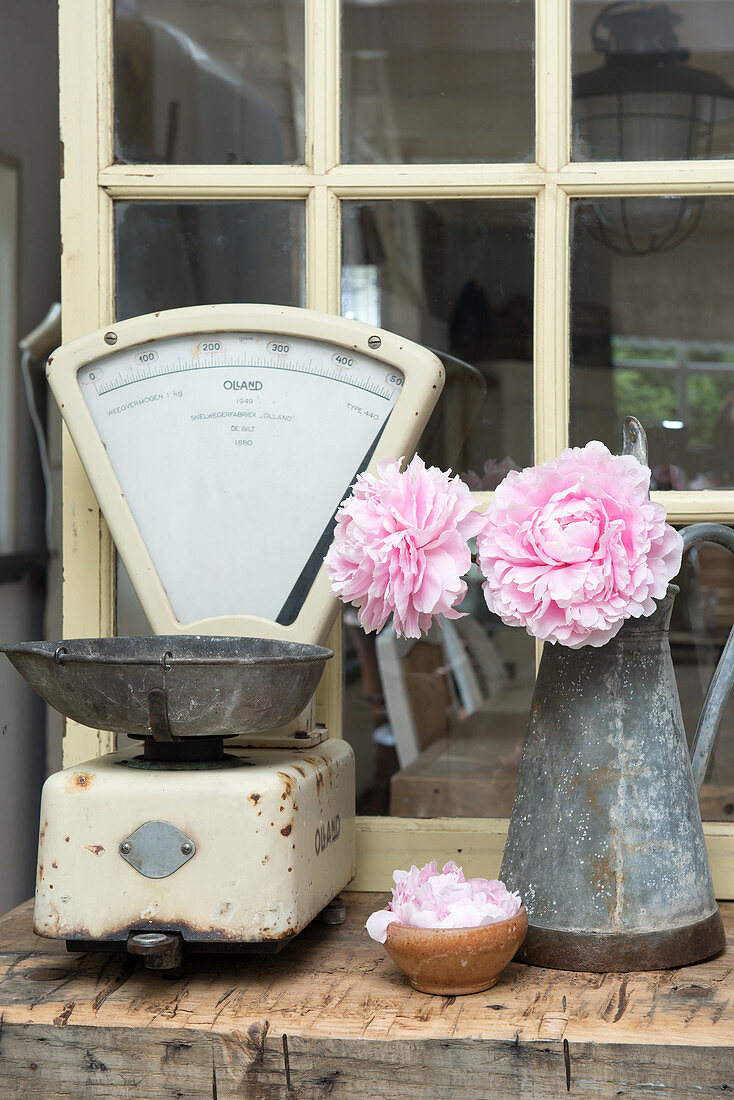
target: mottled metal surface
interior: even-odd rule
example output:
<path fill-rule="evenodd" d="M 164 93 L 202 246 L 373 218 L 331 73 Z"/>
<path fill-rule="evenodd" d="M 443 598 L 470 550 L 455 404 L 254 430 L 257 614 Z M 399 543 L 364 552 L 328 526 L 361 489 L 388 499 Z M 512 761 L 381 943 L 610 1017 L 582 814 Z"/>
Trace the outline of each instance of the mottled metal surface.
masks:
<path fill-rule="evenodd" d="M 515 961 L 557 969 L 604 973 L 649 970 L 669 969 L 704 960 L 716 954 L 725 947 L 726 935 L 718 908 L 709 918 L 691 925 L 664 931 L 644 933 L 603 934 L 561 931 L 530 926 L 524 942 L 515 957 Z"/>
<path fill-rule="evenodd" d="M 141 737 L 168 728 L 173 739 L 207 736 L 227 736 L 279 727 L 296 718 L 310 700 L 332 651 L 318 646 L 276 640 L 207 636 L 151 636 L 44 641 L 4 645 L 0 648 L 36 691 L 53 707 L 78 723 Z M 166 722 L 161 716 L 161 692 L 165 695 Z M 151 730 L 151 712 L 160 717 Z"/>
<path fill-rule="evenodd" d="M 528 910 L 531 929 L 624 937 L 679 930 L 684 940 L 689 926 L 714 918 L 717 911 L 666 631 L 677 589 L 671 586 L 652 617 L 628 620 L 616 638 L 601 647 L 570 648 L 546 644 L 539 671 L 501 873 L 509 888 L 519 891 Z M 581 959 L 575 968 L 586 969 L 591 959 Z"/>

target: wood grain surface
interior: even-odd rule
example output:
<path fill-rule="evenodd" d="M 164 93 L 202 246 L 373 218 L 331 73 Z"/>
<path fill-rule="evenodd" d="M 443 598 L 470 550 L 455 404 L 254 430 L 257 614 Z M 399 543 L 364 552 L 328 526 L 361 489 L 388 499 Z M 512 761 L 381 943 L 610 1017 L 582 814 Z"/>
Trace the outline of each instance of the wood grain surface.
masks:
<path fill-rule="evenodd" d="M 522 1097 L 720 1097 L 734 1090 L 734 904 L 722 906 L 728 937 L 728 949 L 712 961 L 675 971 L 618 975 L 574 974 L 510 964 L 493 990 L 467 997 L 432 997 L 413 991 L 382 949 L 367 937 L 363 927 L 367 914 L 384 903 L 384 895 L 347 893 L 348 922 L 339 928 L 315 924 L 277 956 L 189 956 L 184 977 L 172 980 L 144 970 L 125 956 L 67 954 L 64 945 L 32 935 L 30 902 L 0 920 L 0 1098 L 92 1098 L 102 1100 L 182 1098 L 311 1100 L 317 1097 L 489 1100 Z"/>

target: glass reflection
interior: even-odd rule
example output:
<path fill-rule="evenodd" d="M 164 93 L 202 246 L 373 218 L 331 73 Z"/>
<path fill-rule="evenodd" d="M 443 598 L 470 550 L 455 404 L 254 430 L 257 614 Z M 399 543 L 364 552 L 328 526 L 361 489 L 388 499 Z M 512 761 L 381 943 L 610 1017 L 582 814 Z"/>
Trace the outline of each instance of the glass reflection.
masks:
<path fill-rule="evenodd" d="M 352 609 L 344 611 L 345 685 L 344 734 L 355 750 L 357 766 L 357 807 L 360 814 L 417 817 L 510 817 L 535 676 L 534 643 L 523 631 L 507 628 L 487 610 L 481 591 L 482 577 L 473 569 L 469 578 L 470 590 L 464 605 L 470 616 L 436 627 L 420 641 L 396 639 L 389 623 L 378 636 L 364 634 Z"/>
<path fill-rule="evenodd" d="M 728 5 L 702 4 L 696 0 L 679 0 L 672 6 L 665 3 L 641 3 L 631 0 L 608 4 L 575 1 L 573 8 L 574 76 L 573 99 L 574 122 L 573 155 L 578 160 L 681 160 L 731 155 L 734 144 L 734 32 Z"/>
<path fill-rule="evenodd" d="M 344 203 L 343 211 L 342 314 L 392 330 L 435 349 L 446 365 L 447 385 L 416 449 L 426 462 L 458 471 L 473 489 L 493 489 L 509 469 L 532 463 L 532 350 L 533 210 L 530 201 L 385 201 Z M 396 639 L 389 624 L 378 637 L 364 634 L 352 609 L 344 612 L 345 678 L 344 729 L 357 757 L 358 813 L 420 817 L 451 816 L 510 816 L 535 671 L 535 644 L 524 632 L 507 628 L 487 610 L 481 588 L 483 578 L 473 566 L 463 607 L 468 615 L 416 642 Z"/>
<path fill-rule="evenodd" d="M 603 440 L 612 450 L 619 450 L 622 418 L 630 413 L 639 417 L 648 434 L 654 489 L 701 489 L 734 487 L 734 326 L 729 289 L 734 283 L 734 199 L 708 197 L 700 201 L 700 224 L 674 251 L 675 259 L 657 251 L 625 256 L 601 242 L 599 202 L 579 200 L 573 202 L 571 285 L 571 443 L 581 445 L 594 437 Z M 682 200 L 676 197 L 636 199 L 641 231 L 648 211 L 653 225 L 665 215 L 666 204 L 672 216 Z"/>
<path fill-rule="evenodd" d="M 681 590 L 675 602 L 670 631 L 671 648 L 688 743 L 692 743 L 708 687 L 734 619 L 734 556 L 719 546 L 704 544 L 688 554 L 676 582 Z M 730 699 L 724 711 L 699 798 L 701 813 L 704 820 L 734 821 L 734 699 Z"/>
<path fill-rule="evenodd" d="M 235 203 L 215 202 L 122 202 L 115 204 L 117 319 L 121 319 L 158 310 L 201 304 L 244 302 L 305 305 L 305 216 L 302 202 L 252 201 Z"/>
<path fill-rule="evenodd" d="M 493 489 L 509 468 L 519 468 L 532 462 L 533 207 L 531 201 L 387 201 L 344 203 L 343 207 L 342 314 L 386 328 L 435 349 L 445 362 L 447 378 L 444 391 L 424 434 L 419 453 L 427 462 L 459 472 L 473 489 Z"/>
<path fill-rule="evenodd" d="M 258 164 L 303 162 L 304 156 L 304 0 L 132 0 L 116 0 L 114 33 L 115 151 L 118 159 L 127 163 Z"/>
<path fill-rule="evenodd" d="M 450 5 L 424 0 L 344 0 L 342 10 L 343 161 L 357 163 L 508 161 L 532 161 L 534 154 L 533 60 L 534 6 L 529 0 L 454 0 Z"/>

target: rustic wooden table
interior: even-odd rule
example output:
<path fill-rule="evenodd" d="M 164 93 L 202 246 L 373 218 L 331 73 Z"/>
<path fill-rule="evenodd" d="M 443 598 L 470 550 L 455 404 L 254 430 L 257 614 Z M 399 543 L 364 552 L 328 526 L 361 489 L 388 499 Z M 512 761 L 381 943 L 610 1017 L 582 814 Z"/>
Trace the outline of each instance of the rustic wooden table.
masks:
<path fill-rule="evenodd" d="M 431 997 L 415 992 L 362 927 L 368 912 L 384 902 L 384 895 L 346 893 L 348 920 L 342 927 L 313 926 L 277 956 L 191 956 L 184 977 L 172 981 L 142 969 L 125 956 L 67 955 L 64 946 L 32 935 L 30 902 L 0 920 L 0 1096 L 2 1100 L 63 1098 L 105 1100 L 231 1100 L 314 1100 L 320 1098 L 421 1100 L 586 1097 L 664 1098 L 719 1097 L 734 1093 L 734 904 L 723 906 L 729 948 L 713 961 L 676 971 L 622 975 L 573 974 L 510 964 L 493 990 L 467 997 Z"/>

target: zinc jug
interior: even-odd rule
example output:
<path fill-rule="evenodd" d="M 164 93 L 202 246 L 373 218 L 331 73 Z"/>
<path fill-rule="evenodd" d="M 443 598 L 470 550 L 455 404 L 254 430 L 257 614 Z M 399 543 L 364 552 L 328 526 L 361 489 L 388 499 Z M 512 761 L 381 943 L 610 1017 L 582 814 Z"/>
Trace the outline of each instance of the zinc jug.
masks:
<path fill-rule="evenodd" d="M 512 889 L 519 891 L 529 914 L 529 933 L 516 959 L 532 964 L 565 969 L 603 972 L 659 969 L 684 965 L 712 956 L 724 947 L 724 931 L 714 892 L 697 800 L 716 733 L 734 678 L 734 627 L 729 636 L 705 702 L 689 756 L 668 640 L 668 629 L 677 587 L 671 585 L 652 616 L 627 621 L 616 637 L 603 646 L 575 649 L 546 643 L 539 668 L 500 878 Z M 684 552 L 704 542 L 715 542 L 734 552 L 734 531 L 717 524 L 699 523 L 683 530 Z M 625 426 L 628 454 L 630 430 L 638 446 L 645 435 L 635 421 Z"/>

